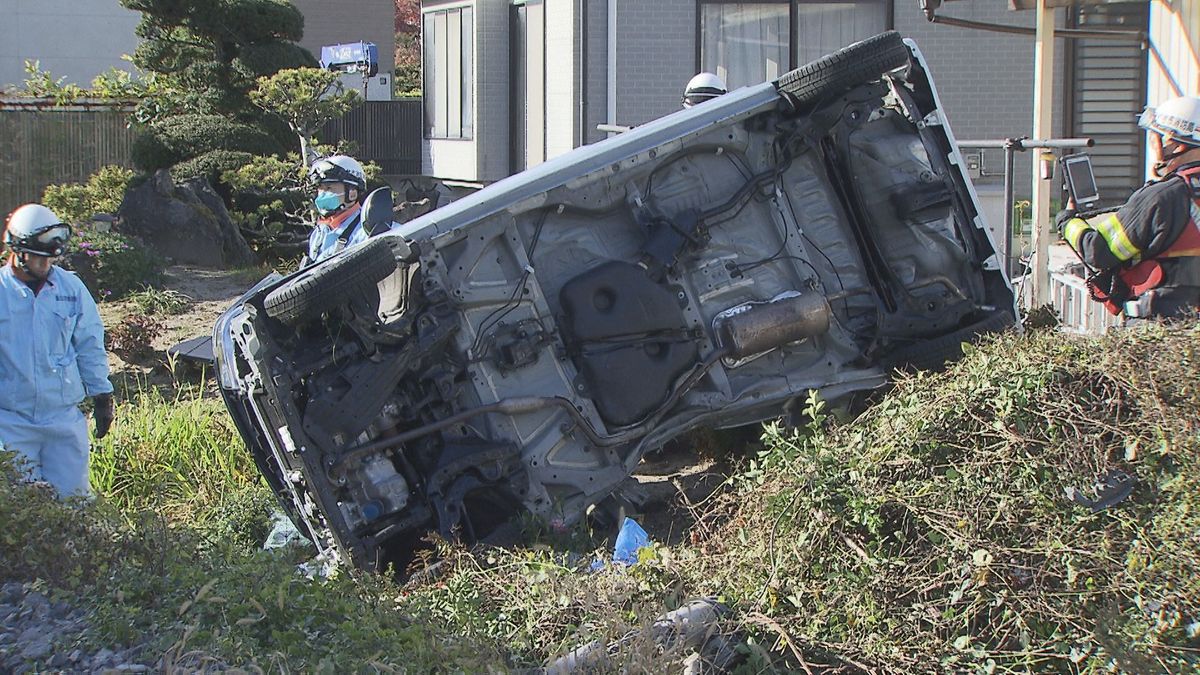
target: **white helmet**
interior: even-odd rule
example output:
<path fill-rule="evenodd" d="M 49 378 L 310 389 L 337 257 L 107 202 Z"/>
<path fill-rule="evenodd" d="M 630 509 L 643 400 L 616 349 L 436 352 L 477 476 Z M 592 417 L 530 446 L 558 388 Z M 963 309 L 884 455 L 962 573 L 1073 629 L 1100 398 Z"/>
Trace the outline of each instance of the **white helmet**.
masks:
<path fill-rule="evenodd" d="M 357 189 L 360 197 L 365 193 L 366 185 L 366 175 L 362 166 L 357 160 L 345 155 L 334 155 L 315 161 L 309 171 L 310 180 L 316 184 L 334 182 L 344 183 Z"/>
<path fill-rule="evenodd" d="M 1159 133 L 1167 140 L 1175 140 L 1193 146 L 1200 146 L 1200 98 L 1189 96 L 1180 96 L 1169 100 L 1156 107 L 1147 107 L 1140 117 L 1138 125 L 1142 128 Z"/>
<path fill-rule="evenodd" d="M 710 72 L 701 72 L 693 77 L 687 84 L 683 96 L 683 107 L 689 108 L 699 103 L 727 93 L 727 86 L 720 77 Z"/>
<path fill-rule="evenodd" d="M 14 252 L 46 257 L 57 257 L 63 254 L 72 229 L 48 208 L 40 204 L 26 204 L 13 211 L 7 221 L 5 235 L 5 244 Z"/>

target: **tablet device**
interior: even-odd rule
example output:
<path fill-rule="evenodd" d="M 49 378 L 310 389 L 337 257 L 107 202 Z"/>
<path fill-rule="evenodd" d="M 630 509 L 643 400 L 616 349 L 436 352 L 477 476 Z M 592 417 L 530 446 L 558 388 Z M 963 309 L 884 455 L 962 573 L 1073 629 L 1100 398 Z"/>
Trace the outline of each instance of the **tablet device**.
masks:
<path fill-rule="evenodd" d="M 1099 201 L 1099 194 L 1090 158 L 1088 154 L 1075 154 L 1062 157 L 1062 163 L 1067 188 L 1077 208 L 1086 208 Z"/>

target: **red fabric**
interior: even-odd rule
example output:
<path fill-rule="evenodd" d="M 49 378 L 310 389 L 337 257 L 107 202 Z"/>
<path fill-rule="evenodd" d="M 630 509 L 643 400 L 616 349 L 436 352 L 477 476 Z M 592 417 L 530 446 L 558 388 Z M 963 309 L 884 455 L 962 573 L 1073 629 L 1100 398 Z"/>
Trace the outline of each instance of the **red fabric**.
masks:
<path fill-rule="evenodd" d="M 318 223 L 325 225 L 334 231 L 338 230 L 349 220 L 361 210 L 360 205 L 355 205 L 354 207 L 341 212 L 333 216 L 318 219 Z"/>

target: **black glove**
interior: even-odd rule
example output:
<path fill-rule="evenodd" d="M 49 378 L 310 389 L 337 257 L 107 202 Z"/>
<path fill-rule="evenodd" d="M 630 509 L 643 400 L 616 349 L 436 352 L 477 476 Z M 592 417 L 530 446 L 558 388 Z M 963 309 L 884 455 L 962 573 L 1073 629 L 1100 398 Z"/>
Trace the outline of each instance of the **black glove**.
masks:
<path fill-rule="evenodd" d="M 108 432 L 114 420 L 115 415 L 114 408 L 114 401 L 111 393 L 97 395 L 93 397 L 93 401 L 94 407 L 93 416 L 95 423 L 95 437 L 98 439 L 103 438 Z"/>

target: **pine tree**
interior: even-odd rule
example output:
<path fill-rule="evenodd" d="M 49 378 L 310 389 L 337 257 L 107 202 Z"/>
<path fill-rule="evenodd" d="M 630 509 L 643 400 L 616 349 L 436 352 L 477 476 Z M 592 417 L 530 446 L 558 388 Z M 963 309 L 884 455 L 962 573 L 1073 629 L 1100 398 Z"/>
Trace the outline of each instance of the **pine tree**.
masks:
<path fill-rule="evenodd" d="M 142 40 L 133 56 L 134 63 L 144 70 L 165 76 L 178 98 L 163 111 L 227 115 L 251 120 L 259 118 L 262 112 L 250 103 L 247 94 L 255 85 L 258 77 L 269 76 L 282 69 L 318 65 L 313 55 L 296 43 L 303 34 L 303 14 L 286 0 L 121 0 L 122 6 L 143 13 L 136 32 Z"/>

